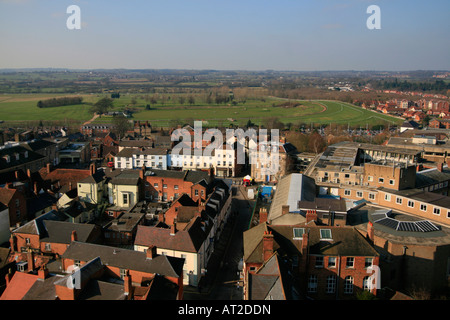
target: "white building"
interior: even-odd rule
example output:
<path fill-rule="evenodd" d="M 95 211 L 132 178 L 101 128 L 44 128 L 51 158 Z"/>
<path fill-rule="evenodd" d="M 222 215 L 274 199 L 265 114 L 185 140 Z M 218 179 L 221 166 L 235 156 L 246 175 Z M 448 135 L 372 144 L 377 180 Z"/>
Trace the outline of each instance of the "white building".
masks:
<path fill-rule="evenodd" d="M 168 166 L 168 149 L 152 148 L 145 149 L 143 148 L 125 148 L 116 155 L 114 163 L 116 169 L 131 169 L 142 168 L 144 165 L 148 168 L 167 170 Z"/>
<path fill-rule="evenodd" d="M 180 170 L 208 170 L 214 167 L 215 175 L 221 177 L 235 177 L 237 164 L 236 157 L 236 151 L 225 145 L 220 149 L 211 150 L 207 148 L 197 149 L 197 151 L 188 148 L 184 154 L 182 148 L 179 152 L 175 147 L 169 155 L 169 161 L 168 163 L 170 168 Z"/>

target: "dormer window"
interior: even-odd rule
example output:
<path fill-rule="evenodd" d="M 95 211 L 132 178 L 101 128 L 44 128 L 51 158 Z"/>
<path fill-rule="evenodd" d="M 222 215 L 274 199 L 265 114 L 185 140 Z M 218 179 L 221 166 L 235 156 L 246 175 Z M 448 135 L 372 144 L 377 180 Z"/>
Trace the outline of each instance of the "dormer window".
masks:
<path fill-rule="evenodd" d="M 303 233 L 304 235 L 305 229 L 303 228 L 294 228 L 293 231 L 293 235 L 294 239 L 302 239 L 303 237 Z"/>
<path fill-rule="evenodd" d="M 320 239 L 323 240 L 332 240 L 332 238 L 331 229 L 321 229 L 320 232 Z"/>

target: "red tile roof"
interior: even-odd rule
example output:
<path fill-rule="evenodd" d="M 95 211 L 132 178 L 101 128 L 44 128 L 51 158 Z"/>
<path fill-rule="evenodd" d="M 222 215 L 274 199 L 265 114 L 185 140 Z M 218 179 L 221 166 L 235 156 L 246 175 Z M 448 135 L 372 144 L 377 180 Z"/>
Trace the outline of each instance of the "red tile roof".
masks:
<path fill-rule="evenodd" d="M 24 296 L 30 289 L 38 278 L 38 276 L 36 275 L 25 273 L 20 272 L 16 272 L 0 298 L 0 300 L 21 300 Z"/>

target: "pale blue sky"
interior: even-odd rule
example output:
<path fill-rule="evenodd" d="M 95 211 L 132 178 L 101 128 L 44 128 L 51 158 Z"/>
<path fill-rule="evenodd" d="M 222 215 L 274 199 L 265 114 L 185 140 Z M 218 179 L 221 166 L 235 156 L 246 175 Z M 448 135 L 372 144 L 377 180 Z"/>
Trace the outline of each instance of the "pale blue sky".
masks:
<path fill-rule="evenodd" d="M 0 68 L 43 67 L 66 68 L 123 68 L 253 70 L 294 70 L 301 71 L 324 70 L 414 70 L 423 69 L 450 70 L 450 0 L 417 1 L 407 0 L 182 0 L 92 0 L 0 0 Z M 68 30 L 65 23 L 69 16 L 65 10 L 74 3 L 81 8 L 82 30 Z M 370 30 L 366 28 L 367 7 L 374 4 L 381 8 L 381 30 Z"/>

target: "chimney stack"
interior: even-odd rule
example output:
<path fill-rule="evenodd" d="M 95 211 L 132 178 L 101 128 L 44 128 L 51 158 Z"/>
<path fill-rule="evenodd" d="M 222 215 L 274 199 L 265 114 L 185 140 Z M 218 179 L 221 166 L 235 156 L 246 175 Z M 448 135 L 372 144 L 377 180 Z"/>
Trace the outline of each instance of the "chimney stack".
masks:
<path fill-rule="evenodd" d="M 174 220 L 172 225 L 171 226 L 170 231 L 170 235 L 173 236 L 174 236 L 177 230 L 176 227 L 176 220 Z"/>
<path fill-rule="evenodd" d="M 282 215 L 288 214 L 289 213 L 289 209 L 290 209 L 289 205 L 283 205 L 282 208 Z"/>
<path fill-rule="evenodd" d="M 157 247 L 155 246 L 149 246 L 146 251 L 146 253 L 147 257 L 145 257 L 149 260 L 151 260 L 157 256 Z"/>
<path fill-rule="evenodd" d="M 374 241 L 374 227 L 372 222 L 370 220 L 367 225 L 367 238 L 373 245 Z"/>
<path fill-rule="evenodd" d="M 127 297 L 128 295 L 128 300 L 131 300 L 132 298 L 132 290 L 133 290 L 132 286 L 132 282 L 131 277 L 128 270 L 125 271 L 124 282 L 124 293 Z"/>
<path fill-rule="evenodd" d="M 93 175 L 96 173 L 96 167 L 95 163 L 92 163 L 90 166 L 90 174 Z"/>
<path fill-rule="evenodd" d="M 309 243 L 309 230 L 305 230 L 305 231 L 302 236 L 302 249 L 301 247 L 302 254 L 307 254 L 307 250 Z"/>
<path fill-rule="evenodd" d="M 17 243 L 16 236 L 13 234 L 11 234 L 10 241 L 10 245 L 11 251 L 16 252 L 17 252 Z"/>
<path fill-rule="evenodd" d="M 44 280 L 48 277 L 49 273 L 47 266 L 45 264 L 43 265 L 42 265 L 40 269 L 38 271 L 38 279 Z"/>
<path fill-rule="evenodd" d="M 260 224 L 263 223 L 267 222 L 268 217 L 268 213 L 266 208 L 260 208 L 259 215 L 259 222 Z"/>
<path fill-rule="evenodd" d="M 51 171 L 51 163 L 47 163 L 47 173 L 48 175 Z"/>
<path fill-rule="evenodd" d="M 8 286 L 10 282 L 11 281 L 13 276 L 12 269 L 10 268 L 9 267 L 8 272 L 5 277 L 6 282 L 6 286 Z"/>
<path fill-rule="evenodd" d="M 140 171 L 140 177 L 143 181 L 145 177 L 146 167 L 147 166 L 143 165 L 141 170 Z"/>
<path fill-rule="evenodd" d="M 316 210 L 307 210 L 306 217 L 306 223 L 310 223 L 308 222 L 313 221 L 317 222 L 317 214 Z"/>
<path fill-rule="evenodd" d="M 34 255 L 30 248 L 29 247 L 27 254 L 28 270 L 28 272 L 33 272 L 34 270 Z"/>
<path fill-rule="evenodd" d="M 74 231 L 72 231 L 71 236 L 71 242 L 78 241 L 77 237 L 77 233 L 74 229 Z"/>
<path fill-rule="evenodd" d="M 264 262 L 268 260 L 272 255 L 274 251 L 274 237 L 271 231 L 265 231 L 263 237 L 263 258 Z"/>
<path fill-rule="evenodd" d="M 444 163 L 438 163 L 437 166 L 437 170 L 440 172 L 444 171 L 443 170 Z"/>

